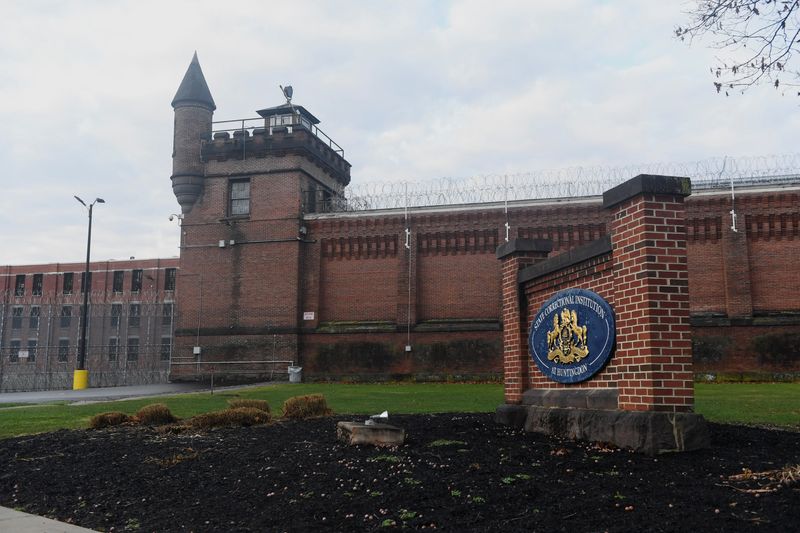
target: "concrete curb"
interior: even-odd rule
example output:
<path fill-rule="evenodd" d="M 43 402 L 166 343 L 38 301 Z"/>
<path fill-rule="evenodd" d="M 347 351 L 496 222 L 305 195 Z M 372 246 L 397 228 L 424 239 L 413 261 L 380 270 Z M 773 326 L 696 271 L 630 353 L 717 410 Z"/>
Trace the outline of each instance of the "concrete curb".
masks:
<path fill-rule="evenodd" d="M 89 532 L 94 530 L 88 529 L 35 515 L 29 514 L 4 507 L 0 507 L 0 531 L 20 533 L 74 533 Z"/>

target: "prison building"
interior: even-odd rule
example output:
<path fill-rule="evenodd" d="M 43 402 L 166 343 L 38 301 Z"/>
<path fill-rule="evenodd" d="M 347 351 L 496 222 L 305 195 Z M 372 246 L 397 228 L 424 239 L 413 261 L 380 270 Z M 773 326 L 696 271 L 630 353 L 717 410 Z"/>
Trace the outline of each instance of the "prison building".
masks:
<path fill-rule="evenodd" d="M 173 348 L 173 335 L 176 310 L 175 299 L 178 259 L 164 259 L 91 262 L 89 276 L 85 280 L 85 263 L 60 263 L 20 266 L 8 266 L 0 268 L 0 388 L 3 392 L 71 388 L 79 345 L 84 293 L 89 290 L 86 364 L 90 371 L 90 384 L 94 387 L 166 382 Z"/>
<path fill-rule="evenodd" d="M 383 201 L 350 193 L 350 168 L 344 149 L 320 128 L 321 121 L 306 108 L 290 101 L 258 110 L 254 119 L 214 122 L 215 103 L 195 55 L 175 95 L 172 189 L 181 210 L 180 258 L 94 262 L 86 284 L 81 263 L 0 267 L 0 391 L 69 387 L 75 366 L 84 289 L 90 292 L 87 366 L 92 386 L 132 384 L 166 380 L 261 379 L 285 375 L 287 366 L 302 366 L 305 379 L 484 379 L 502 376 L 501 266 L 495 254 L 499 245 L 516 238 L 549 240 L 551 258 L 608 236 L 611 214 L 602 208 L 602 192 L 588 179 L 574 176 L 558 189 L 538 191 L 521 182 L 489 198 L 474 198 L 457 190 L 434 190 L 421 202 L 403 192 Z M 742 174 L 735 179 L 735 200 L 728 179 L 693 179 L 693 189 L 685 204 L 686 233 L 673 238 L 686 240 L 694 368 L 699 374 L 723 372 L 800 373 L 800 268 L 800 163 L 784 173 Z M 614 186 L 634 176 L 619 176 Z"/>
<path fill-rule="evenodd" d="M 554 256 L 608 235 L 609 213 L 602 209 L 601 192 L 563 197 L 413 207 L 406 204 L 380 210 L 347 197 L 351 166 L 342 148 L 320 129 L 320 119 L 292 101 L 259 110 L 255 119 L 213 122 L 215 103 L 195 55 L 172 102 L 175 118 L 172 187 L 182 211 L 181 249 L 177 279 L 180 312 L 176 316 L 175 344 L 170 373 L 172 379 L 200 379 L 212 373 L 261 376 L 285 365 L 300 365 L 309 379 L 388 379 L 413 376 L 419 379 L 465 379 L 495 377 L 502 373 L 501 272 L 495 249 L 509 238 L 550 239 Z M 800 334 L 800 200 L 800 176 L 754 177 L 737 181 L 734 225 L 729 183 L 696 181 L 686 204 L 686 239 L 695 363 L 697 371 L 800 371 L 796 340 Z"/>

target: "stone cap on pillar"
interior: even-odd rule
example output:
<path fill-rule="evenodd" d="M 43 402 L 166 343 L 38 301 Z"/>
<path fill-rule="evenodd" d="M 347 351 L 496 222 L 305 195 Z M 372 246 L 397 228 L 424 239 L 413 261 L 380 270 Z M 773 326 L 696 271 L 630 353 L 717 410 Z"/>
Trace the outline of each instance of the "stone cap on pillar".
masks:
<path fill-rule="evenodd" d="M 603 193 L 603 207 L 609 209 L 629 199 L 642 194 L 653 194 L 687 196 L 691 195 L 691 180 L 687 177 L 683 177 L 659 175 L 641 174 Z"/>
<path fill-rule="evenodd" d="M 496 255 L 496 259 L 502 259 L 512 254 L 529 253 L 548 253 L 552 251 L 553 245 L 552 241 L 548 239 L 534 239 L 516 238 L 504 243 L 497 248 Z"/>

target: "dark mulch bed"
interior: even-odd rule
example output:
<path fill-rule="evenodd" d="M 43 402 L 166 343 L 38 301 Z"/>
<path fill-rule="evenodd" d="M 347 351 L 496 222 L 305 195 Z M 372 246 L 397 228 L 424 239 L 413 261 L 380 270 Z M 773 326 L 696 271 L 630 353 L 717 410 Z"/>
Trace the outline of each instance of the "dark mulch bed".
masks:
<path fill-rule="evenodd" d="M 335 441 L 335 422 L 346 417 L 280 423 L 266 427 L 171 433 L 143 428 L 60 432 L 0 441 L 0 504 L 101 530 L 180 531 L 280 531 L 410 529 L 433 528 L 450 531 L 751 531 L 797 531 L 800 526 L 800 482 L 778 485 L 768 477 L 732 478 L 747 469 L 757 473 L 800 463 L 800 434 L 794 432 L 712 424 L 713 448 L 706 451 L 650 457 L 591 444 L 553 439 L 496 426 L 489 414 L 393 416 L 392 422 L 407 428 L 407 444 L 395 450 L 343 446 Z"/>

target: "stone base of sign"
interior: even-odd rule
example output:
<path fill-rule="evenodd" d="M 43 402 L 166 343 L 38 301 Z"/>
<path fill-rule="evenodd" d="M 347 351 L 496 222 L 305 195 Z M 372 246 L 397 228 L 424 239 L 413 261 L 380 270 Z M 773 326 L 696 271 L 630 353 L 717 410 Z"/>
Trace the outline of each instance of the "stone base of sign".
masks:
<path fill-rule="evenodd" d="M 521 429 L 524 427 L 527 416 L 528 410 L 527 406 L 508 404 L 502 404 L 495 410 L 495 422 L 499 424 L 509 426 L 517 429 Z"/>
<path fill-rule="evenodd" d="M 397 446 L 404 444 L 405 434 L 405 430 L 398 427 L 386 424 L 372 424 L 368 425 L 364 423 L 354 422 L 338 422 L 337 427 L 337 439 L 349 445 L 370 445 L 382 447 Z"/>
<path fill-rule="evenodd" d="M 521 428 L 526 431 L 580 440 L 608 443 L 650 455 L 672 452 L 689 451 L 710 447 L 710 435 L 705 419 L 700 415 L 689 413 L 681 413 L 570 408 L 512 405 L 500 405 L 496 412 L 495 419 L 499 423 Z"/>
<path fill-rule="evenodd" d="M 614 388 L 600 388 L 596 389 L 529 389 L 522 396 L 522 405 L 528 406 L 580 408 L 613 410 L 618 408 L 618 391 Z"/>

